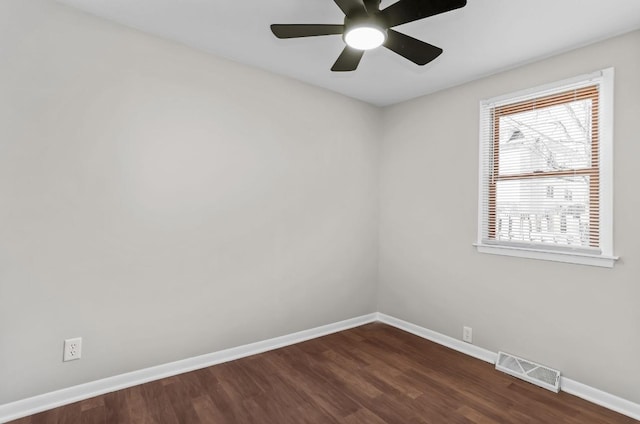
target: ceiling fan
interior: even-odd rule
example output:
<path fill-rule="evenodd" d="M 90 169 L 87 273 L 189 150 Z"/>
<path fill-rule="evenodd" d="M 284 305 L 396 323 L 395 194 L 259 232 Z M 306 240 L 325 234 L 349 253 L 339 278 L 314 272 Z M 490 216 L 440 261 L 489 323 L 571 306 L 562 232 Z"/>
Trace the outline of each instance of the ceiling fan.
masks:
<path fill-rule="evenodd" d="M 356 69 L 365 51 L 383 46 L 419 65 L 425 65 L 439 56 L 443 49 L 390 29 L 393 27 L 460 8 L 466 6 L 467 0 L 401 0 L 380 11 L 380 0 L 333 0 L 345 15 L 344 23 L 335 25 L 319 24 L 275 24 L 270 26 L 273 33 L 279 39 L 342 34 L 346 46 L 330 70 L 339 72 L 352 71 Z"/>

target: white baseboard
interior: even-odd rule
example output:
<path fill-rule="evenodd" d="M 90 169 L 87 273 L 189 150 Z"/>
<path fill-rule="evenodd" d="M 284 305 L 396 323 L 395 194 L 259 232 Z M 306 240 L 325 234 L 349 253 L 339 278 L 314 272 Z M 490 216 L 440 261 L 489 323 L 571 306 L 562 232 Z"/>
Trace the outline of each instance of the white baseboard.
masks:
<path fill-rule="evenodd" d="M 488 350 L 480 347 L 425 328 L 382 313 L 378 313 L 378 321 L 379 321 L 405 331 L 426 339 L 484 361 L 495 364 L 497 357 L 497 353 Z"/>
<path fill-rule="evenodd" d="M 377 320 L 377 313 L 366 315 L 262 341 L 203 355 L 106 378 L 5 404 L 0 406 L 0 422 L 3 423 L 47 410 L 118 390 L 222 363 L 261 353 L 370 323 Z"/>
<path fill-rule="evenodd" d="M 561 377 L 561 390 L 606 408 L 640 421 L 640 404 L 635 403 L 611 394 L 589 386 L 568 378 Z"/>
<path fill-rule="evenodd" d="M 489 363 L 496 363 L 497 353 L 462 341 L 382 313 L 373 313 L 358 317 L 254 343 L 127 373 L 63 389 L 6 404 L 0 406 L 0 424 L 13 420 L 110 392 L 222 363 L 261 353 L 377 321 L 384 323 Z M 561 377 L 561 390 L 640 421 L 640 405 L 565 377 Z"/>
<path fill-rule="evenodd" d="M 377 313 L 378 322 L 379 321 L 463 353 L 481 360 L 494 364 L 497 359 L 497 353 L 462 341 L 419 326 L 382 313 Z M 565 377 L 561 377 L 560 389 L 568 393 L 581 398 L 598 405 L 635 419 L 640 421 L 640 404 L 635 403 L 576 381 Z"/>

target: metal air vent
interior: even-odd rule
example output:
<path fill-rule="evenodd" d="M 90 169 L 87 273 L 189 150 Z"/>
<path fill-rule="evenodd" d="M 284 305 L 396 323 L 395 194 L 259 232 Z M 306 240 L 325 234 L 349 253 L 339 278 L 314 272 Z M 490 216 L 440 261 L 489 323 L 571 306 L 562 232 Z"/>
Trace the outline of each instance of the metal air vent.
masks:
<path fill-rule="evenodd" d="M 496 369 L 531 383 L 552 391 L 558 393 L 560 388 L 560 371 L 509 354 L 503 352 L 499 352 L 498 359 L 496 363 Z"/>

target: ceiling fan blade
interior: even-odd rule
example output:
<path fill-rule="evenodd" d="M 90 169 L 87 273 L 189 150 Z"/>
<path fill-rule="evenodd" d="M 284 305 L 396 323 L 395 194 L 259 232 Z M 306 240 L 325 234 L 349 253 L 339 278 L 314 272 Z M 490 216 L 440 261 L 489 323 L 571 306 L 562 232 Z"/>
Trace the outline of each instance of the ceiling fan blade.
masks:
<path fill-rule="evenodd" d="M 335 72 L 340 72 L 353 71 L 357 68 L 360 61 L 364 53 L 364 50 L 360 50 L 354 49 L 346 45 L 344 49 L 332 67 L 331 70 Z"/>
<path fill-rule="evenodd" d="M 419 65 L 424 65 L 430 62 L 439 56 L 444 51 L 440 48 L 406 35 L 393 30 L 389 29 L 386 41 L 383 45 L 387 48 L 415 63 Z"/>
<path fill-rule="evenodd" d="M 362 0 L 333 0 L 343 12 L 347 16 L 351 16 L 358 13 L 366 13 L 366 9 Z"/>
<path fill-rule="evenodd" d="M 371 14 L 379 11 L 380 1 L 381 0 L 364 0 L 364 3 L 367 13 L 371 15 Z"/>
<path fill-rule="evenodd" d="M 467 0 L 401 0 L 384 9 L 381 14 L 390 28 L 399 25 L 457 9 L 466 6 Z"/>
<path fill-rule="evenodd" d="M 326 25 L 320 24 L 316 25 L 312 24 L 274 24 L 270 26 L 273 34 L 280 39 L 329 35 L 342 34 L 344 30 L 344 25 Z"/>

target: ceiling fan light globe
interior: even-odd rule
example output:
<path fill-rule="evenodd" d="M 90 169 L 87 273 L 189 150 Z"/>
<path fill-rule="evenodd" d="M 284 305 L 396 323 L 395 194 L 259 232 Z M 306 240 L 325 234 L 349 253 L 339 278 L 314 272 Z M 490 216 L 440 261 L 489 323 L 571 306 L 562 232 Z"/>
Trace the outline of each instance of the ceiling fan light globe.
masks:
<path fill-rule="evenodd" d="M 349 30 L 344 34 L 344 40 L 347 45 L 358 50 L 369 50 L 374 49 L 382 45 L 386 39 L 386 35 L 384 31 L 374 26 L 359 26 L 361 27 L 356 27 Z"/>

